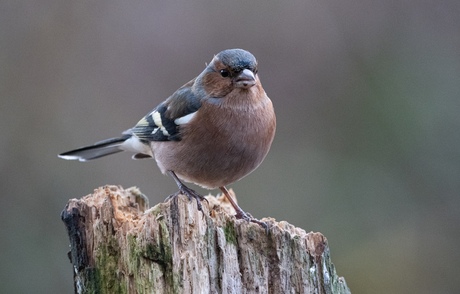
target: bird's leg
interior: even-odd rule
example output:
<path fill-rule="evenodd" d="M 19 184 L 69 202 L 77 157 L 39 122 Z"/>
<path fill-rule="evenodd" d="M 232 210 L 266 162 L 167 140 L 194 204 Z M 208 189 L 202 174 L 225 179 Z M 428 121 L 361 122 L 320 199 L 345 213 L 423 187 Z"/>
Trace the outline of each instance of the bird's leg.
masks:
<path fill-rule="evenodd" d="M 198 210 L 202 211 L 202 206 L 200 201 L 203 200 L 207 200 L 206 198 L 184 184 L 182 182 L 173 171 L 168 171 L 168 173 L 175 181 L 179 189 L 179 191 L 175 193 L 168 196 L 165 200 L 166 201 L 170 200 L 170 199 L 179 195 L 179 194 L 183 194 L 187 196 L 188 197 L 191 202 L 192 198 L 194 198 L 197 202 L 197 204 Z"/>
<path fill-rule="evenodd" d="M 264 222 L 258 220 L 248 213 L 244 212 L 233 199 L 225 186 L 221 186 L 223 187 L 219 187 L 219 188 L 224 194 L 235 210 L 236 211 L 236 215 L 235 215 L 237 219 L 243 219 L 247 221 L 256 223 L 263 227 L 267 232 L 268 230 L 268 225 Z"/>

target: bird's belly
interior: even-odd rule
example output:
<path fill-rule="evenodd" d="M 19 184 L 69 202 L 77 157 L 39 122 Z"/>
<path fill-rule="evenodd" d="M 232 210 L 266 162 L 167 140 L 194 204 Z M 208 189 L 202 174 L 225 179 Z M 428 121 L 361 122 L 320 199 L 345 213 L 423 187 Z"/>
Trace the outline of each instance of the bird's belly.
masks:
<path fill-rule="evenodd" d="M 236 138 L 225 141 L 218 136 L 211 138 L 202 138 L 202 140 L 192 140 L 200 143 L 192 145 L 188 144 L 187 140 L 192 139 L 185 137 L 182 141 L 176 142 L 152 142 L 152 148 L 154 151 L 156 161 L 163 173 L 169 170 L 173 171 L 184 181 L 191 182 L 210 189 L 230 184 L 242 178 L 254 170 L 261 163 L 268 151 L 269 145 L 252 140 L 254 142 L 243 142 L 242 139 Z"/>

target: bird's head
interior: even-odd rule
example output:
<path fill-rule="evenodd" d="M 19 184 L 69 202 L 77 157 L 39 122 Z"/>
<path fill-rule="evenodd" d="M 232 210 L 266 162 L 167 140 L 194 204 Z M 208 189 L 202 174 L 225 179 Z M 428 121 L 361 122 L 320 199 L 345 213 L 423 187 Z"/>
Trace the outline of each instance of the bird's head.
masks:
<path fill-rule="evenodd" d="M 242 49 L 228 49 L 221 52 L 214 56 L 214 57 L 197 79 L 197 83 L 199 84 L 209 97 L 220 98 L 225 97 L 233 91 L 247 91 L 257 84 L 260 84 L 257 74 L 257 61 L 251 53 Z"/>

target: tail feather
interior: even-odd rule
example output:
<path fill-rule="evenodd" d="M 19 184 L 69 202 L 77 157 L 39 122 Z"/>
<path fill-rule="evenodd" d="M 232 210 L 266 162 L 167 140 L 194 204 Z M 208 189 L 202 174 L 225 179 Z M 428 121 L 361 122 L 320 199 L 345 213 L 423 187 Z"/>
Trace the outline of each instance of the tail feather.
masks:
<path fill-rule="evenodd" d="M 95 159 L 116 153 L 124 151 L 121 147 L 122 144 L 132 136 L 128 134 L 121 137 L 108 139 L 103 141 L 98 142 L 92 145 L 83 147 L 57 155 L 61 158 L 68 160 L 72 160 L 87 161 Z"/>

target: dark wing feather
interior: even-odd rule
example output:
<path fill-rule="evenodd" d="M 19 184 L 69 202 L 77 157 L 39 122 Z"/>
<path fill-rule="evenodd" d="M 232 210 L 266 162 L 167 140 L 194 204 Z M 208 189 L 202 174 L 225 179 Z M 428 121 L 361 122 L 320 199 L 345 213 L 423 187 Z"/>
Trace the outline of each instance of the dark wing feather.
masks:
<path fill-rule="evenodd" d="M 159 105 L 136 124 L 137 125 L 128 131 L 133 134 L 143 141 L 178 141 L 181 139 L 180 134 L 180 125 L 176 124 L 175 120 L 197 111 L 201 105 L 201 100 L 192 92 L 192 87 L 194 79 L 179 89 L 165 101 Z"/>

